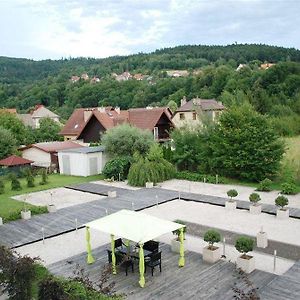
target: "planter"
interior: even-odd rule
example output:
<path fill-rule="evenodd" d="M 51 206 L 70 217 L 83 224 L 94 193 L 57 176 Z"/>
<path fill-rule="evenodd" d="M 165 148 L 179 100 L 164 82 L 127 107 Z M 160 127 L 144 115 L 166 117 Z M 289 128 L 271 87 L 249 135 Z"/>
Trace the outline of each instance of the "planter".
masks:
<path fill-rule="evenodd" d="M 246 273 L 251 273 L 254 269 L 255 271 L 255 260 L 253 256 L 247 255 L 242 255 L 237 258 L 237 268 L 243 269 L 242 270 Z"/>
<path fill-rule="evenodd" d="M 289 217 L 289 209 L 277 209 L 277 218 L 280 219 L 288 219 Z"/>
<path fill-rule="evenodd" d="M 117 196 L 117 192 L 115 191 L 108 191 L 108 197 L 115 198 Z"/>
<path fill-rule="evenodd" d="M 250 205 L 250 213 L 256 215 L 261 213 L 261 205 Z"/>
<path fill-rule="evenodd" d="M 146 188 L 153 188 L 153 182 L 146 182 Z"/>
<path fill-rule="evenodd" d="M 21 211 L 21 218 L 25 220 L 29 220 L 31 217 L 31 211 Z"/>
<path fill-rule="evenodd" d="M 220 259 L 221 255 L 221 251 L 219 247 L 213 247 L 213 249 L 210 249 L 208 245 L 207 247 L 203 248 L 203 261 L 210 263 L 214 263 L 218 261 Z"/>
<path fill-rule="evenodd" d="M 58 211 L 57 210 L 55 205 L 53 204 L 48 204 L 47 207 L 48 212 L 51 213 Z"/>
<path fill-rule="evenodd" d="M 234 201 L 227 201 L 226 200 L 225 205 L 226 210 L 235 210 L 236 208 L 236 202 Z"/>
<path fill-rule="evenodd" d="M 3 225 L 3 220 L 1 216 L 0 219 L 0 226 Z"/>
<path fill-rule="evenodd" d="M 256 237 L 257 247 L 262 248 L 266 248 L 268 245 L 268 237 L 266 232 L 259 232 Z"/>
<path fill-rule="evenodd" d="M 171 242 L 171 251 L 176 253 L 180 253 L 180 241 L 179 241 L 176 239 L 172 239 Z"/>

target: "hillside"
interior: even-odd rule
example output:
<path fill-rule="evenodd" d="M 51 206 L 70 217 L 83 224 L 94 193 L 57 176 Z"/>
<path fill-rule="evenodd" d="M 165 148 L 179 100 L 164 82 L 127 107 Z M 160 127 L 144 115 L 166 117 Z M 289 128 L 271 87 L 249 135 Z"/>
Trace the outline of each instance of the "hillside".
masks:
<path fill-rule="evenodd" d="M 26 111 L 40 102 L 60 114 L 66 119 L 75 107 L 88 107 L 102 105 L 117 105 L 124 109 L 131 107 L 143 107 L 149 105 L 167 105 L 170 99 L 179 104 L 182 97 L 186 95 L 188 99 L 197 96 L 204 98 L 216 98 L 228 106 L 244 101 L 249 101 L 261 113 L 269 114 L 273 119 L 280 134 L 289 135 L 300 133 L 299 117 L 300 113 L 300 50 L 272 46 L 251 44 L 251 45 L 205 46 L 181 46 L 159 50 L 148 54 L 141 53 L 128 56 L 118 56 L 101 59 L 87 58 L 72 58 L 68 59 L 35 61 L 26 59 L 0 57 L 0 107 L 15 107 L 20 111 Z M 144 74 L 144 80 L 138 80 L 132 79 L 119 82 L 113 77 L 112 73 L 120 74 L 127 70 L 132 74 Z M 186 75 L 176 78 L 168 76 L 168 70 L 185 70 Z M 89 80 L 82 79 L 74 83 L 69 80 L 73 75 L 80 76 L 84 73 L 88 73 Z M 260 68 L 261 64 L 266 62 L 276 64 L 266 70 Z M 93 84 L 89 79 L 95 76 L 101 80 Z M 240 71 L 235 71 L 240 64 L 244 64 Z"/>

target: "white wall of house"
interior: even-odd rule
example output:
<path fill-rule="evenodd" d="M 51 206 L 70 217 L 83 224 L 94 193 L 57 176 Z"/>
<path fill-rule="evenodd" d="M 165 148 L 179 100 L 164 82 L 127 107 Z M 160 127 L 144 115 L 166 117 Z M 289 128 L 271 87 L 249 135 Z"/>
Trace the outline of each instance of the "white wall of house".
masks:
<path fill-rule="evenodd" d="M 51 163 L 51 157 L 50 153 L 48 153 L 39 149 L 32 147 L 22 151 L 22 157 L 30 160 L 34 161 L 33 165 L 44 167 L 50 167 Z"/>
<path fill-rule="evenodd" d="M 61 174 L 79 176 L 89 176 L 99 174 L 101 174 L 107 160 L 106 154 L 102 152 L 90 153 L 84 153 L 68 152 L 64 151 L 62 152 L 58 152 L 59 166 L 60 172 Z"/>

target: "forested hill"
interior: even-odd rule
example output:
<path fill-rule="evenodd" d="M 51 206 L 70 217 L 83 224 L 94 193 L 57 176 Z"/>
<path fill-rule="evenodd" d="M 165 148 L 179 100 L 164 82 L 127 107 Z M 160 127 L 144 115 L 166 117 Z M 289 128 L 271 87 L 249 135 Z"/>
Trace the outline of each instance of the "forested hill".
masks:
<path fill-rule="evenodd" d="M 257 111 L 270 116 L 280 134 L 287 135 L 300 134 L 300 50 L 264 45 L 229 45 L 227 46 L 181 46 L 159 50 L 148 54 L 141 53 L 128 56 L 118 56 L 101 59 L 87 58 L 72 58 L 68 59 L 35 61 L 26 59 L 0 57 L 0 107 L 16 107 L 18 111 L 25 112 L 37 104 L 43 104 L 60 115 L 66 120 L 76 107 L 92 107 L 106 105 L 119 106 L 123 109 L 153 105 L 159 106 L 166 105 L 171 101 L 180 104 L 180 100 L 184 95 L 189 99 L 198 96 L 204 98 L 215 98 L 223 103 L 228 107 L 235 103 L 250 102 Z M 112 73 L 120 74 L 127 70 L 132 74 L 142 74 L 143 80 L 131 79 L 119 82 L 115 78 Z M 176 79 L 166 72 L 171 70 L 185 70 L 185 75 Z M 80 76 L 85 73 L 89 75 L 89 80 L 80 79 L 74 83 L 70 80 L 73 75 Z M 261 63 L 274 63 L 270 68 L 265 69 L 261 68 Z M 90 81 L 96 75 L 97 81 Z M 237 68 L 240 64 L 244 64 L 238 71 Z"/>
<path fill-rule="evenodd" d="M 212 63 L 222 63 L 226 61 L 232 64 L 248 63 L 257 60 L 261 62 L 268 62 L 291 61 L 300 62 L 300 50 L 273 46 L 252 44 L 239 45 L 215 46 L 192 45 L 161 49 L 149 54 L 142 53 L 128 56 L 118 56 L 101 59 L 87 58 L 73 58 L 57 60 L 48 60 L 36 61 L 27 59 L 19 58 L 0 57 L 0 83 L 7 83 L 30 82 L 42 79 L 54 75 L 87 72 L 92 75 L 103 76 L 115 72 L 121 72 L 127 70 L 148 73 L 159 70 L 172 69 L 195 69 L 203 67 Z"/>

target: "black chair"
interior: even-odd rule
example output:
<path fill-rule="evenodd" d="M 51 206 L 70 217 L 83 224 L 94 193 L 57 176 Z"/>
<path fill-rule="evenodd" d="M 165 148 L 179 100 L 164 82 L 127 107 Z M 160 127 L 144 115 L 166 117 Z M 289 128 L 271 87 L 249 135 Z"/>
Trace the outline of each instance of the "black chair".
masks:
<path fill-rule="evenodd" d="M 120 248 L 124 247 L 123 246 L 123 243 L 121 238 L 117 239 L 113 242 L 115 242 L 115 249 Z"/>
<path fill-rule="evenodd" d="M 146 242 L 143 247 L 143 249 L 147 250 L 153 253 L 157 253 L 159 250 L 159 242 L 151 240 L 147 242 Z"/>
<path fill-rule="evenodd" d="M 118 252 L 115 252 L 116 261 L 116 265 L 120 265 L 120 266 L 125 268 L 126 277 L 128 274 L 128 268 L 131 267 L 133 273 L 134 271 L 134 264 L 132 259 L 125 255 L 117 251 Z M 108 262 L 111 263 L 112 263 L 112 252 L 111 250 L 107 250 L 108 256 Z"/>
<path fill-rule="evenodd" d="M 145 274 L 148 266 L 149 267 L 151 268 L 152 277 L 153 275 L 154 267 L 159 266 L 161 273 L 161 252 L 156 252 L 158 253 L 154 253 L 149 256 L 150 259 L 145 261 Z"/>

